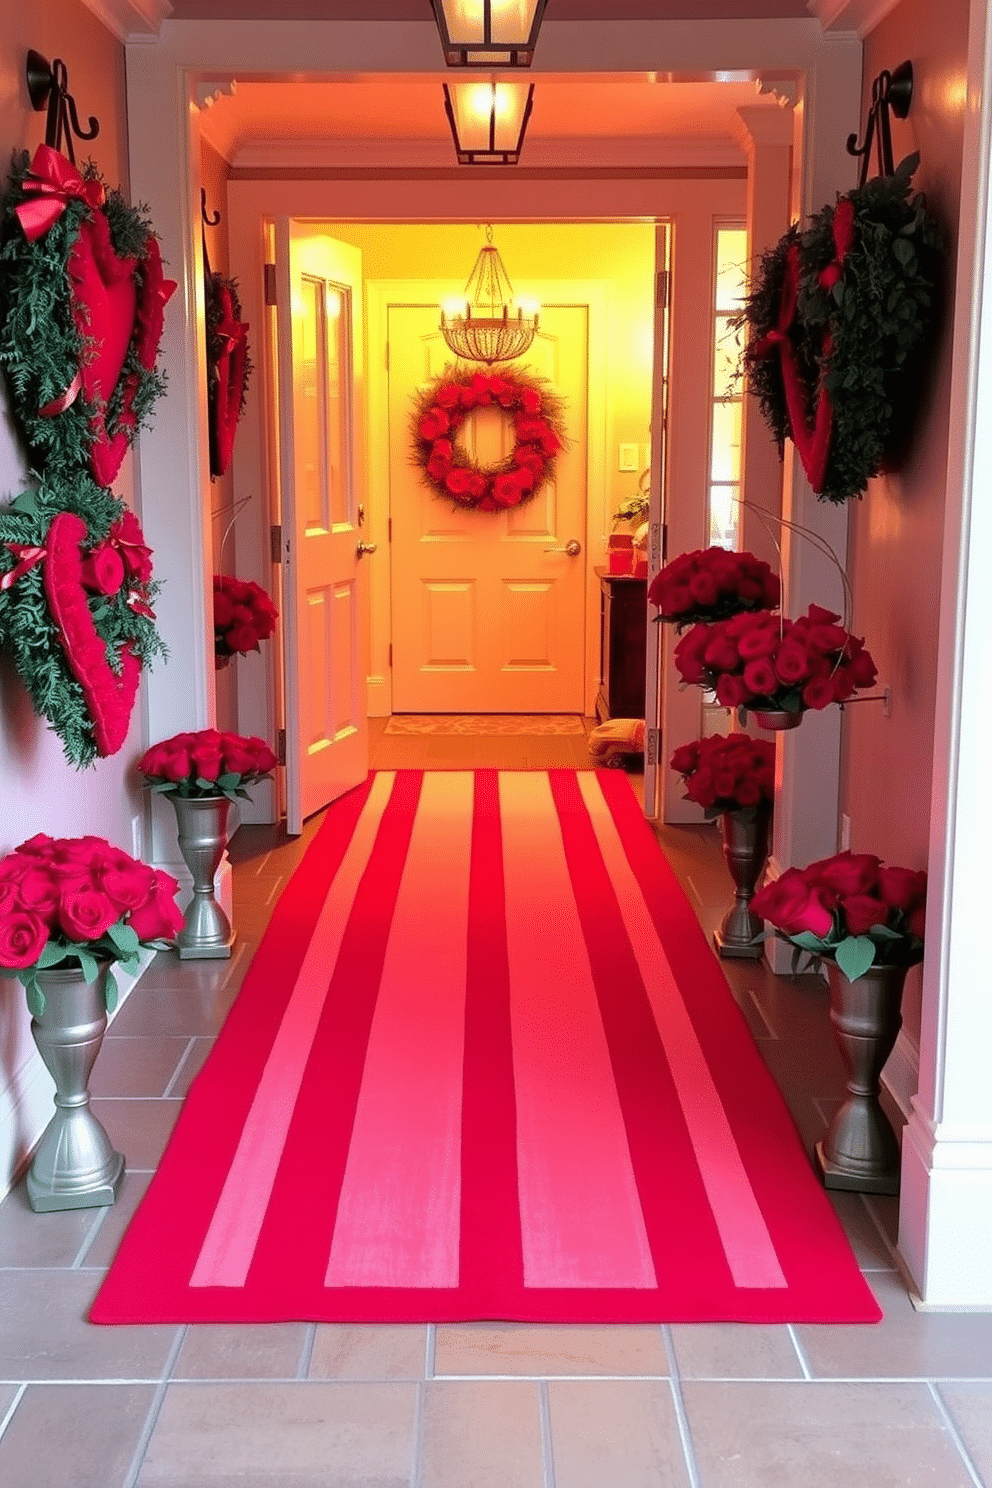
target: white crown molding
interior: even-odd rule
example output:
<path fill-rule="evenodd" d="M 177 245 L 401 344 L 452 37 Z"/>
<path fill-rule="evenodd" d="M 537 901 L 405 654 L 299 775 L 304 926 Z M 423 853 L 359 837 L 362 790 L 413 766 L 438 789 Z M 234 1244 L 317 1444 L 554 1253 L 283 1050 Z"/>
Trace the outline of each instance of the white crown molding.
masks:
<path fill-rule="evenodd" d="M 566 137 L 525 141 L 520 165 L 541 168 L 581 167 L 652 168 L 730 168 L 739 170 L 745 162 L 741 151 L 731 138 L 672 140 L 644 137 Z M 233 169 L 298 169 L 362 167 L 442 168 L 456 164 L 451 140 L 394 138 L 374 139 L 338 138 L 318 140 L 256 140 L 234 147 L 227 158 Z M 210 140 L 209 113 L 203 120 L 205 137 Z"/>
<path fill-rule="evenodd" d="M 759 95 L 771 96 L 781 109 L 793 110 L 797 104 L 799 93 L 798 81 L 794 78 L 790 79 L 779 79 L 760 77 L 756 81 L 756 90 Z"/>
<path fill-rule="evenodd" d="M 736 111 L 734 123 L 734 135 L 749 160 L 755 148 L 761 146 L 791 146 L 793 142 L 794 118 L 790 108 L 772 110 L 758 107 L 743 107 Z"/>
<path fill-rule="evenodd" d="M 223 80 L 212 80 L 199 82 L 195 85 L 194 98 L 198 110 L 204 111 L 212 107 L 223 96 L 234 96 L 237 90 L 237 81 L 234 77 Z"/>
<path fill-rule="evenodd" d="M 837 31 L 854 32 L 863 40 L 895 7 L 900 0 L 807 0 L 807 9 L 819 20 L 824 32 Z"/>
<path fill-rule="evenodd" d="M 170 0 L 82 0 L 88 9 L 121 41 L 127 43 L 151 43 L 157 39 L 162 24 L 172 13 L 173 8 Z"/>

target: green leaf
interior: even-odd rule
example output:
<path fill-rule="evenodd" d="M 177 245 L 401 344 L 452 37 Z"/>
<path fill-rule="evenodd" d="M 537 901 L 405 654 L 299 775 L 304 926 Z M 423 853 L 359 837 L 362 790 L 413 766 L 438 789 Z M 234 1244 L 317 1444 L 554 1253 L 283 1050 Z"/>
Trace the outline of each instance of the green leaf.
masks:
<path fill-rule="evenodd" d="M 105 981 L 105 1002 L 107 1013 L 113 1012 L 117 1005 L 118 999 L 118 992 L 117 983 L 112 968 L 108 968 Z"/>
<path fill-rule="evenodd" d="M 41 1018 L 45 1010 L 46 1000 L 36 979 L 24 982 L 27 1006 L 33 1017 Z"/>
<path fill-rule="evenodd" d="M 83 976 L 87 984 L 93 983 L 99 975 L 100 965 L 96 958 L 83 945 L 75 945 L 73 949 L 79 960 Z"/>
<path fill-rule="evenodd" d="M 36 492 L 29 490 L 21 493 L 10 503 L 7 509 L 29 516 L 34 516 L 38 514 L 38 506 Z"/>
<path fill-rule="evenodd" d="M 50 940 L 43 947 L 37 959 L 37 968 L 42 969 L 52 967 L 66 958 L 66 948 Z"/>
<path fill-rule="evenodd" d="M 169 781 L 158 781 L 150 785 L 150 789 L 154 792 L 166 792 L 175 791 L 176 787 L 175 782 Z"/>
<path fill-rule="evenodd" d="M 849 981 L 854 981 L 864 974 L 874 963 L 875 945 L 869 936 L 862 935 L 848 938 L 838 943 L 835 952 L 835 958 L 838 966 Z"/>
<path fill-rule="evenodd" d="M 887 926 L 887 925 L 876 924 L 871 927 L 869 934 L 873 937 L 877 937 L 885 940 L 896 941 L 903 939 L 903 935 Z"/>
<path fill-rule="evenodd" d="M 108 928 L 107 934 L 122 957 L 136 957 L 140 946 L 140 942 L 135 931 L 128 925 L 119 920 Z"/>
<path fill-rule="evenodd" d="M 241 774 L 237 772 L 226 772 L 218 777 L 217 783 L 225 792 L 230 789 L 237 786 L 241 780 Z"/>
<path fill-rule="evenodd" d="M 212 794 L 216 792 L 218 783 L 216 780 L 208 780 L 199 776 L 196 779 L 196 784 L 200 789 Z"/>
<path fill-rule="evenodd" d="M 794 944 L 808 951 L 815 952 L 821 951 L 824 947 L 824 938 L 807 931 L 789 936 Z"/>

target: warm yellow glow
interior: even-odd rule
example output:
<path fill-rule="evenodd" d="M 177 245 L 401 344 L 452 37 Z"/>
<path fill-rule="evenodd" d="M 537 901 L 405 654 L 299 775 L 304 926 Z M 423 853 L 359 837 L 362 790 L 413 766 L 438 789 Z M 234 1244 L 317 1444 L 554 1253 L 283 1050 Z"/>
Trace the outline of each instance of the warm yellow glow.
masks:
<path fill-rule="evenodd" d="M 441 309 L 443 314 L 449 321 L 458 318 L 464 318 L 469 308 L 463 299 L 449 298 L 442 302 Z"/>
<path fill-rule="evenodd" d="M 516 297 L 511 304 L 511 313 L 515 314 L 519 313 L 528 318 L 538 318 L 541 307 L 537 300 L 526 297 Z"/>
<path fill-rule="evenodd" d="M 494 84 L 479 84 L 471 87 L 467 101 L 469 110 L 480 119 L 488 120 L 495 109 L 497 119 L 506 114 L 508 101 L 503 91 Z"/>

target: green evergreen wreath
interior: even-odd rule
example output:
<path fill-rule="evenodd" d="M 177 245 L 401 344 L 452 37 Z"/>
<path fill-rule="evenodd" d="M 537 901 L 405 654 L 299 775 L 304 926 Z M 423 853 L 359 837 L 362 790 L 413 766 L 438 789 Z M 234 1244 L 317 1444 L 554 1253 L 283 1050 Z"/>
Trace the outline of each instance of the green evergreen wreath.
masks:
<path fill-rule="evenodd" d="M 79 172 L 43 145 L 30 163 L 26 152 L 15 156 L 4 207 L 0 258 L 0 364 L 5 370 L 18 422 L 32 453 L 32 464 L 48 473 L 77 471 L 89 464 L 102 485 L 110 485 L 124 454 L 166 386 L 155 364 L 164 302 L 174 287 L 163 279 L 157 240 L 145 213 L 127 204 L 118 189 L 106 190 L 92 161 Z M 85 292 L 70 276 L 70 258 L 85 229 L 85 260 L 92 261 L 90 238 L 119 278 L 133 281 L 137 302 L 132 336 L 124 345 L 119 374 L 107 398 L 88 399 L 79 374 L 102 349 L 101 306 L 85 301 Z M 20 208 L 44 219 L 35 236 L 29 237 L 17 214 Z M 48 164 L 60 185 L 41 175 Z M 45 214 L 45 205 L 54 201 L 58 215 Z"/>
<path fill-rule="evenodd" d="M 92 764 L 98 755 L 114 751 L 101 745 L 102 738 L 87 691 L 74 673 L 46 585 L 48 557 L 33 557 L 31 550 L 44 550 L 55 519 L 67 513 L 86 524 L 85 550 L 80 550 L 85 579 L 70 596 L 79 608 L 84 602 L 104 656 L 95 658 L 94 668 L 121 679 L 129 663 L 136 673 L 157 655 L 165 655 L 165 647 L 156 630 L 150 604 L 159 586 L 151 581 L 150 551 L 143 545 L 139 524 L 120 499 L 96 485 L 88 473 L 81 470 L 25 493 L 0 512 L 0 644 L 9 649 L 37 711 L 61 737 L 67 760 L 78 769 Z M 112 721 L 123 741 L 132 701 L 109 700 L 116 717 Z M 111 577 L 99 570 L 100 559 L 118 547 L 124 558 L 109 558 Z M 116 582 L 120 585 L 110 593 L 100 591 Z"/>
<path fill-rule="evenodd" d="M 743 313 L 732 323 L 749 334 L 744 356 L 750 391 L 759 398 L 763 417 L 781 452 L 786 437 L 794 440 L 815 491 L 823 499 L 837 503 L 862 494 L 892 456 L 900 423 L 906 422 L 912 377 L 932 324 L 940 270 L 941 235 L 922 194 L 912 194 L 911 181 L 920 156 L 906 158 L 891 176 L 875 178 L 821 209 L 803 230 L 796 224 L 762 257 Z"/>

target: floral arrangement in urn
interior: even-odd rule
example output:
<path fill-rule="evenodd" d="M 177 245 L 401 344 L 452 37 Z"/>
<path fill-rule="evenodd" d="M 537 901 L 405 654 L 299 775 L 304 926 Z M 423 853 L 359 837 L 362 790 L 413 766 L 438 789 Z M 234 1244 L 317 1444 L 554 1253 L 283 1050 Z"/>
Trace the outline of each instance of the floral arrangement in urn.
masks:
<path fill-rule="evenodd" d="M 733 552 L 719 546 L 682 553 L 658 571 L 648 590 L 648 600 L 660 610 L 657 619 L 673 622 L 680 631 L 690 625 L 726 619 L 741 612 L 774 609 L 780 604 L 780 580 L 767 563 L 748 552 Z"/>
<path fill-rule="evenodd" d="M 247 786 L 269 775 L 277 762 L 275 754 L 264 741 L 257 737 L 209 729 L 181 733 L 151 747 L 141 758 L 138 767 L 153 791 L 181 798 L 205 798 L 222 794 L 229 799 L 248 798 Z"/>
<path fill-rule="evenodd" d="M 846 851 L 805 867 L 786 869 L 778 879 L 762 888 L 752 900 L 754 911 L 771 924 L 780 935 L 795 944 L 794 969 L 798 966 L 803 950 L 816 970 L 822 960 L 834 961 L 846 978 L 853 982 L 874 966 L 908 967 L 922 960 L 927 882 L 926 872 L 885 865 L 877 856 Z"/>
<path fill-rule="evenodd" d="M 876 682 L 877 668 L 862 639 L 853 636 L 839 624 L 840 616 L 812 603 L 805 615 L 794 621 L 766 610 L 739 614 L 711 625 L 697 624 L 682 637 L 674 651 L 675 664 L 684 682 L 712 689 L 723 706 L 789 715 L 797 721 L 805 709 L 822 709 L 850 698 L 857 689 L 871 687 Z"/>
<path fill-rule="evenodd" d="M 752 810 L 764 803 L 772 803 L 774 796 L 775 747 L 771 742 L 753 738 L 743 732 L 726 735 L 714 735 L 683 745 L 673 753 L 670 763 L 672 769 L 683 775 L 686 786 L 686 798 L 703 807 L 707 818 L 731 811 Z"/>
<path fill-rule="evenodd" d="M 184 920 L 174 901 L 180 885 L 170 874 L 146 866 L 101 837 L 57 839 L 38 833 L 0 860 L 0 968 L 14 972 L 25 987 L 29 1009 L 36 1018 L 44 1015 L 45 999 L 38 982 L 38 971 L 78 965 L 87 983 L 95 982 L 104 962 L 120 962 L 128 973 L 137 972 L 141 946 L 161 947 L 160 942 L 177 934 Z M 112 1011 L 117 999 L 116 982 L 108 969 L 105 981 L 106 1010 Z"/>
<path fill-rule="evenodd" d="M 270 637 L 274 630 L 278 612 L 268 595 L 254 581 L 242 581 L 227 575 L 213 575 L 213 602 L 215 653 L 215 663 L 218 668 L 225 666 L 235 654 L 243 654 L 260 649 L 259 642 Z"/>

